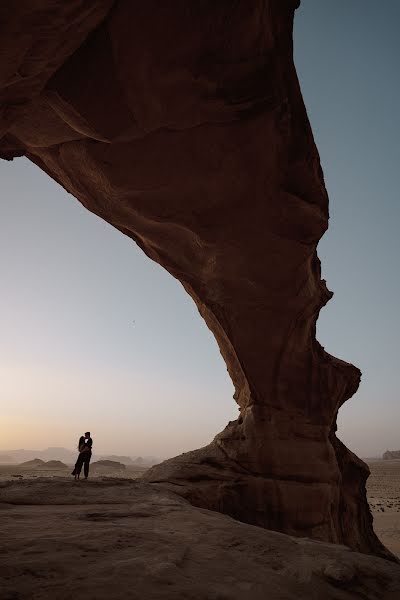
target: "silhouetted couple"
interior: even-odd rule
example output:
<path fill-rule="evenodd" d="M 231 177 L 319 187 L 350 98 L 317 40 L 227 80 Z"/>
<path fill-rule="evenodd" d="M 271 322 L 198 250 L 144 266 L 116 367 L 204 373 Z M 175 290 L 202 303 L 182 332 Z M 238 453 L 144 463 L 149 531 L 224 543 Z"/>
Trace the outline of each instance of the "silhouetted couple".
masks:
<path fill-rule="evenodd" d="M 93 441 L 90 436 L 90 432 L 86 432 L 83 436 L 80 437 L 78 445 L 79 453 L 72 475 L 74 475 L 76 480 L 80 479 L 80 475 L 83 465 L 84 471 L 84 476 L 87 480 L 89 473 L 89 464 L 91 459 L 92 453 L 92 449 Z"/>

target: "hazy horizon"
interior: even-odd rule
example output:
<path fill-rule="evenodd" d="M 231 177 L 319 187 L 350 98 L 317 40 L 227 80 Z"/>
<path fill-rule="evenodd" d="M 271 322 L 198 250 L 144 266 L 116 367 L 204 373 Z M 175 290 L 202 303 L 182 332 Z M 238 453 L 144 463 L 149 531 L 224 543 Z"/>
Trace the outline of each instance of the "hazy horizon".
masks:
<path fill-rule="evenodd" d="M 0 207 L 0 258 L 2 293 L 0 300 L 0 402 L 3 416 L 0 425 L 0 450 L 58 447 L 74 448 L 81 431 L 90 430 L 102 454 L 170 456 L 205 445 L 239 413 L 233 398 L 233 387 L 215 341 L 183 287 L 159 266 L 148 259 L 131 240 L 82 207 L 79 202 L 25 158 L 0 163 L 3 196 Z M 363 375 L 360 390 L 340 411 L 338 436 L 352 450 L 362 457 L 380 456 L 385 450 L 400 450 L 397 366 L 399 327 L 397 314 L 400 297 L 400 285 L 396 275 L 400 244 L 397 230 L 400 214 L 397 177 L 400 85 L 396 74 L 400 43 L 397 32 L 400 3 L 387 0 L 384 10 L 373 0 L 355 0 L 351 3 L 330 3 L 319 0 L 304 0 L 295 17 L 295 60 L 305 102 L 320 155 L 330 199 L 330 228 L 318 247 L 324 277 L 335 296 L 318 318 L 317 337 L 328 352 L 361 368 Z"/>
<path fill-rule="evenodd" d="M 0 449 L 0 460 L 5 456 L 13 459 L 18 463 L 18 456 L 22 453 L 27 453 L 32 454 L 32 458 L 40 458 L 40 455 L 49 454 L 48 458 L 62 460 L 65 452 L 72 453 L 76 459 L 77 453 L 77 447 L 62 447 L 51 446 L 44 448 L 14 448 Z M 103 451 L 93 447 L 93 456 L 97 459 L 100 457 L 109 457 L 113 456 L 118 457 L 128 457 L 133 460 L 142 459 L 148 460 L 153 459 L 158 459 L 163 460 L 168 457 L 145 454 L 146 453 L 138 454 L 130 453 L 104 452 Z"/>
<path fill-rule="evenodd" d="M 139 453 L 137 454 L 130 452 L 105 451 L 94 448 L 93 451 L 93 456 L 98 459 L 100 457 L 110 457 L 112 456 L 127 457 L 135 460 L 139 458 L 145 459 L 153 459 L 166 460 L 173 456 L 166 456 L 154 454 Z M 34 453 L 36 452 L 40 454 L 50 450 L 58 450 L 72 452 L 77 452 L 76 447 L 72 446 L 68 447 L 60 446 L 62 447 L 50 446 L 49 447 L 37 448 L 8 448 L 0 449 L 0 460 L 4 454 L 15 459 L 15 457 L 11 454 L 14 452 L 27 452 Z M 365 459 L 381 459 L 384 452 L 382 452 L 377 454 L 359 455 L 360 458 Z M 400 448 L 396 450 L 400 451 Z M 391 449 L 386 449 L 385 451 L 389 450 Z M 18 460 L 14 461 L 18 463 Z M 394 451 L 394 449 L 390 450 Z"/>

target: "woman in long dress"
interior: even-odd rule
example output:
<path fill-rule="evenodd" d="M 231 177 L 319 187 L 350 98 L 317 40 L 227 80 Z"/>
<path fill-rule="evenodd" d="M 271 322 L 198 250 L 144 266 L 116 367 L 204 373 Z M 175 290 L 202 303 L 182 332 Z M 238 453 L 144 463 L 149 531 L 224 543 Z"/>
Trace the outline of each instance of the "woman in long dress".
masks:
<path fill-rule="evenodd" d="M 75 480 L 79 479 L 82 465 L 81 460 L 81 452 L 83 451 L 85 444 L 85 438 L 86 437 L 82 436 L 79 438 L 78 447 L 79 453 L 73 472 L 70 474 L 74 475 L 75 479 Z"/>

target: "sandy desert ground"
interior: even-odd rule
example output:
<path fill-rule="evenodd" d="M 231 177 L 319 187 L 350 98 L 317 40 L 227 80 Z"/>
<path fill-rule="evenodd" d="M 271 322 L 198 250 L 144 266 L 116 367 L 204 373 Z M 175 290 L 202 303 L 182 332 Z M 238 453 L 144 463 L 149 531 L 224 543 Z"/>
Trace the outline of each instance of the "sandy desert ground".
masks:
<path fill-rule="evenodd" d="M 195 508 L 173 494 L 135 480 L 139 474 L 127 471 L 123 478 L 111 473 L 75 483 L 66 473 L 24 471 L 2 465 L 0 485 L 0 600 L 45 600 L 49 598 L 60 600 L 266 600 L 349 600 L 361 598 L 365 600 L 400 600 L 400 566 L 388 561 L 351 552 L 344 547 L 293 538 L 240 523 L 226 516 Z M 400 461 L 375 461 L 370 464 L 372 473 L 368 488 L 376 530 L 389 549 L 400 554 Z"/>
<path fill-rule="evenodd" d="M 0 481 L 25 480 L 29 479 L 46 478 L 55 479 L 60 478 L 68 478 L 72 481 L 74 478 L 70 476 L 73 469 L 73 465 L 68 465 L 62 469 L 54 469 L 45 467 L 39 468 L 33 468 L 16 465 L 0 465 Z M 102 467 L 97 467 L 94 462 L 90 467 L 90 477 L 96 479 L 100 477 L 113 477 L 129 479 L 137 479 L 146 469 L 136 467 L 126 466 L 124 470 L 113 469 L 109 469 Z M 84 477 L 82 471 L 81 477 Z"/>
<path fill-rule="evenodd" d="M 383 460 L 375 461 L 368 461 L 371 473 L 367 483 L 367 490 L 369 502 L 374 519 L 374 528 L 378 536 L 387 548 L 393 553 L 400 557 L 400 460 L 385 461 Z"/>

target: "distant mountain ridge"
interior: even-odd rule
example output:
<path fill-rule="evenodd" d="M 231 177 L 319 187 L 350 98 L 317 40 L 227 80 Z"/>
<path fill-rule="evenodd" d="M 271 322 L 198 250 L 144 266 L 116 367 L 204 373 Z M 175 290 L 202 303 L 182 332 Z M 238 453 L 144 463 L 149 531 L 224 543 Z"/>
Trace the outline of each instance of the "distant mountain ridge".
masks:
<path fill-rule="evenodd" d="M 36 457 L 35 459 L 24 462 L 19 465 L 19 467 L 26 468 L 32 468 L 37 469 L 35 468 L 54 469 L 64 469 L 69 467 L 61 461 L 57 460 L 44 461 Z"/>
<path fill-rule="evenodd" d="M 11 456 L 7 454 L 0 454 L 0 464 L 12 464 L 16 462 L 14 458 Z"/>
<path fill-rule="evenodd" d="M 73 451 L 62 447 L 49 447 L 49 448 L 42 450 L 19 449 L 13 450 L 0 451 L 0 461 L 4 462 L 1 458 L 2 456 L 6 455 L 10 458 L 12 463 L 20 463 L 30 461 L 36 459 L 40 459 L 46 462 L 50 460 L 59 460 L 65 463 L 73 463 L 76 461 L 77 451 Z"/>
<path fill-rule="evenodd" d="M 105 460 L 122 463 L 127 466 L 151 466 L 160 462 L 160 459 L 152 456 L 144 457 L 138 456 L 140 457 L 133 458 L 129 456 L 119 455 L 101 455 L 99 460 Z"/>
<path fill-rule="evenodd" d="M 126 465 L 118 461 L 104 459 L 102 460 L 96 461 L 92 463 L 92 467 L 95 469 L 105 469 L 109 470 L 120 471 L 126 469 Z"/>
<path fill-rule="evenodd" d="M 391 460 L 400 459 L 400 450 L 396 450 L 398 451 L 387 451 L 382 455 L 383 460 Z"/>
<path fill-rule="evenodd" d="M 30 461 L 36 459 L 40 459 L 46 462 L 53 460 L 57 460 L 69 464 L 74 464 L 78 454 L 78 450 L 72 450 L 61 447 L 49 447 L 43 450 L 18 449 L 14 450 L 0 450 L 0 463 L 5 464 L 12 464 Z M 152 456 L 137 457 L 133 458 L 129 456 L 115 455 L 94 454 L 92 460 L 110 460 L 121 463 L 128 466 L 151 466 L 162 461 L 159 458 Z"/>
<path fill-rule="evenodd" d="M 135 464 L 133 460 L 130 456 L 126 456 L 120 455 L 122 456 L 116 455 L 101 455 L 99 459 L 101 461 L 109 461 L 121 463 L 125 465 L 131 465 Z"/>

